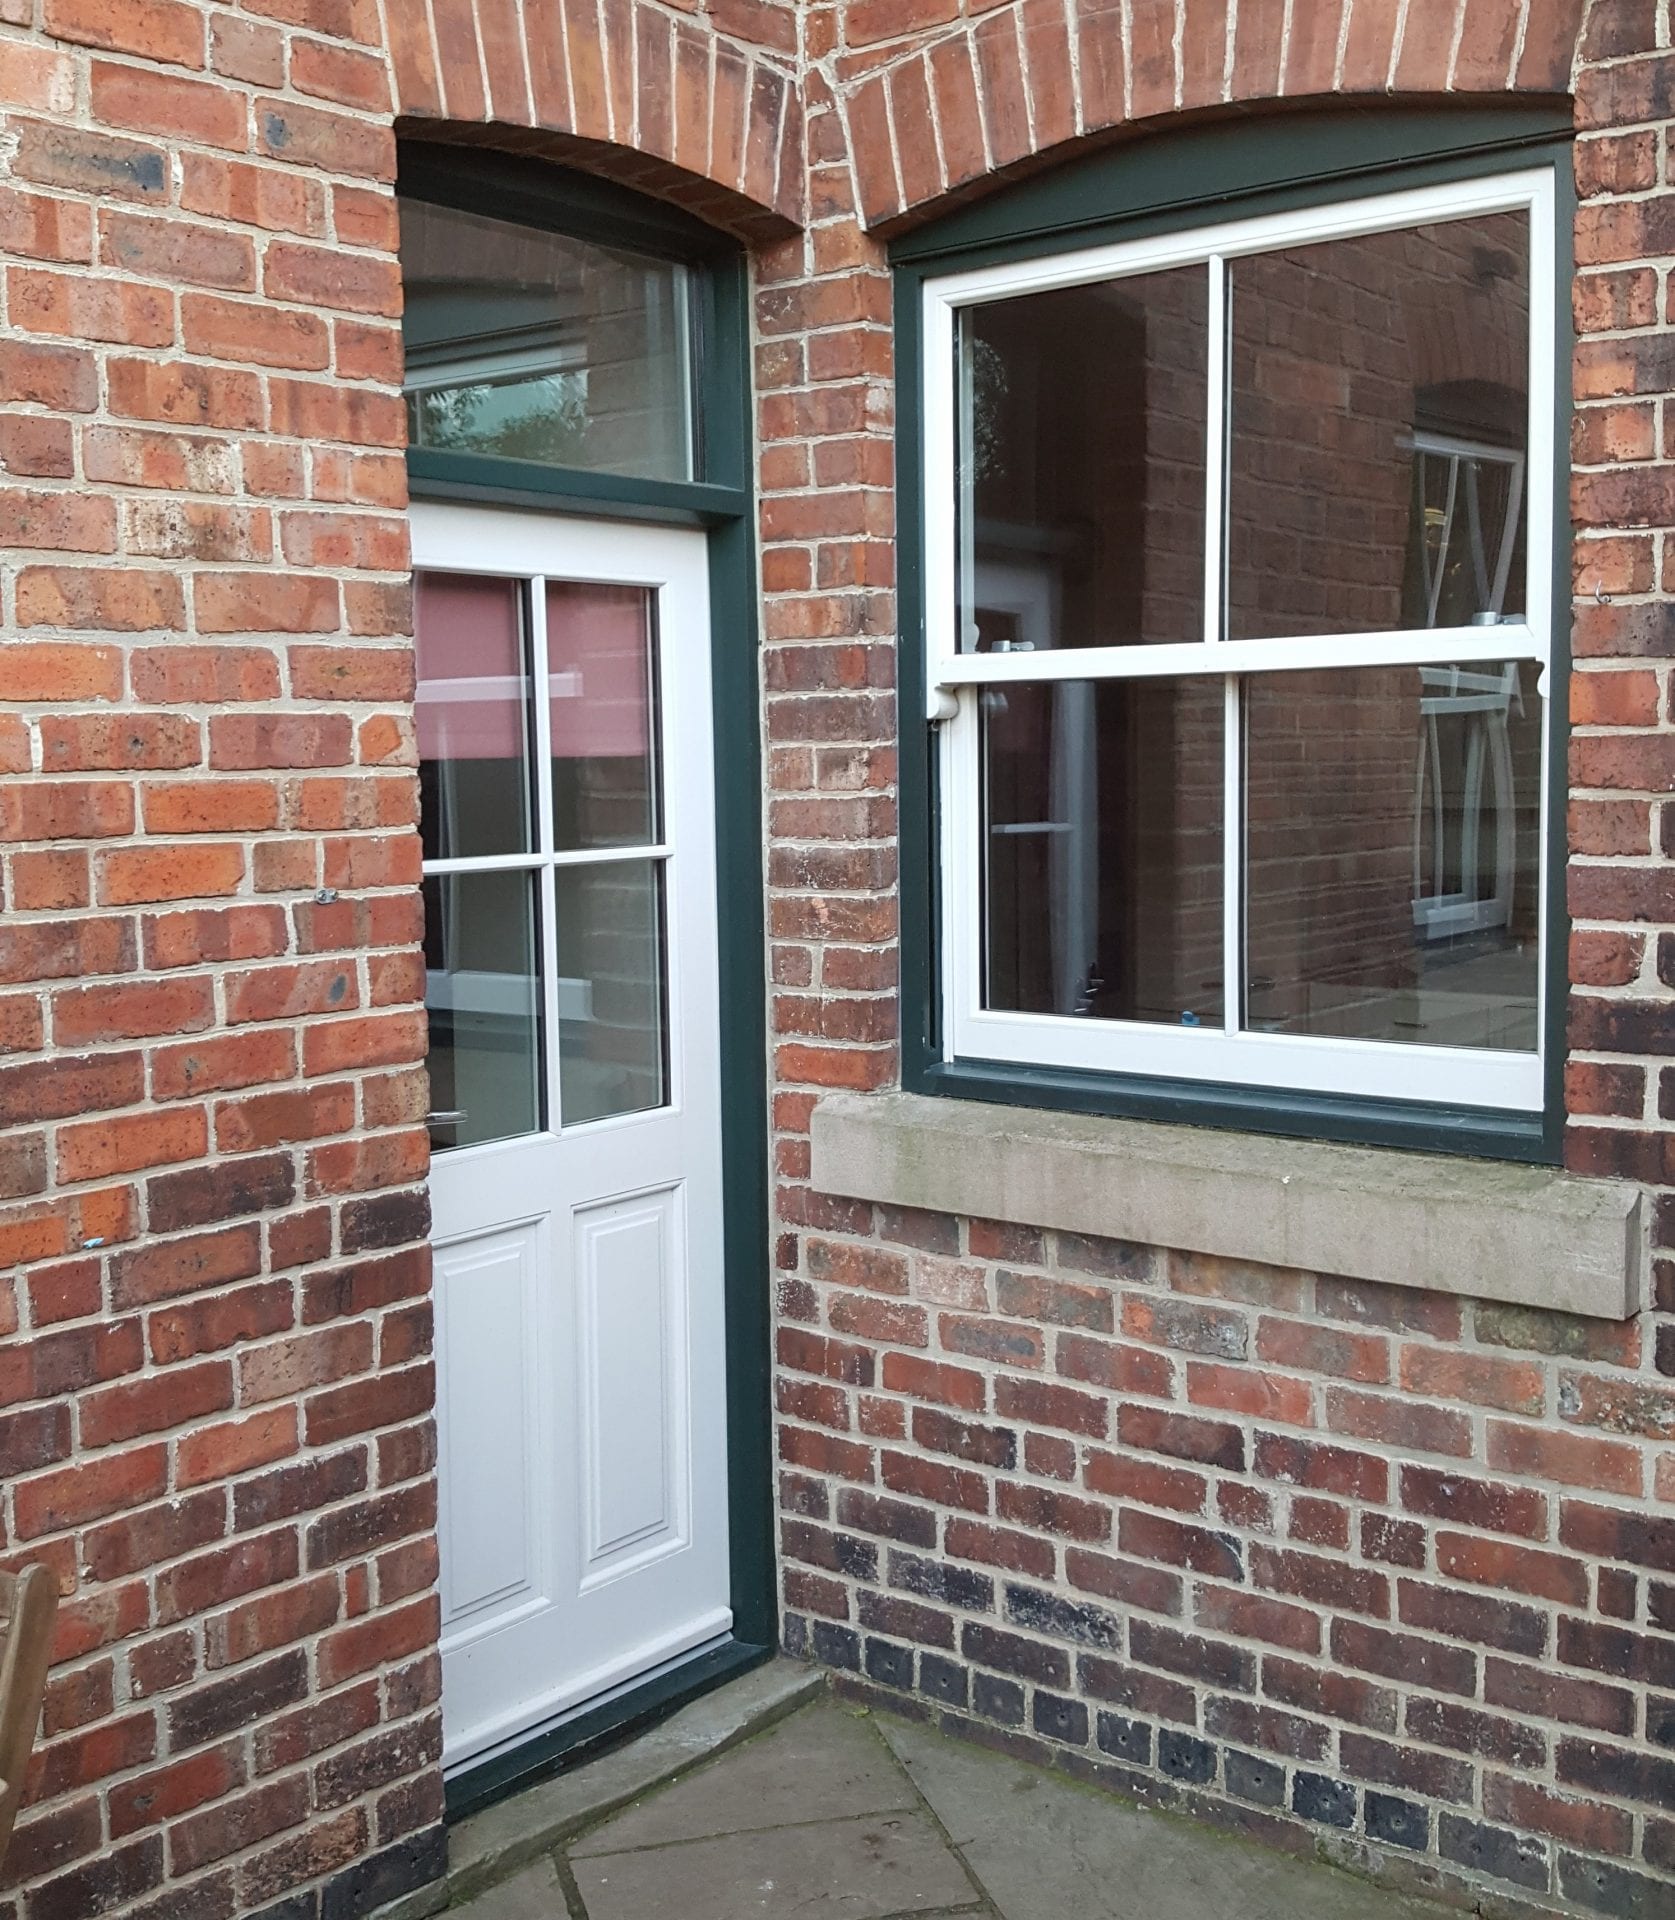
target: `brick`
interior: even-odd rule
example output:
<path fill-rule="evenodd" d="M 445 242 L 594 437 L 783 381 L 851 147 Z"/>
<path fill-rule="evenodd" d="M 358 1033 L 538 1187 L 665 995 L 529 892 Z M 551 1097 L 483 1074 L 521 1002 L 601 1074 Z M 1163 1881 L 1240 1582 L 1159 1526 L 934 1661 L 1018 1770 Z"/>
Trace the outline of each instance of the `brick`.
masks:
<path fill-rule="evenodd" d="M 82 1526 L 161 1493 L 166 1483 L 167 1449 L 153 1445 L 94 1460 L 76 1462 L 18 1482 L 13 1489 L 13 1506 L 17 1537 L 27 1539 L 73 1526 Z"/>
<path fill-rule="evenodd" d="M 129 1038 L 202 1032 L 214 1022 L 214 1001 L 211 983 L 203 976 L 165 981 L 137 981 L 62 990 L 52 996 L 53 1031 L 58 1045 L 76 1047 Z"/>
<path fill-rule="evenodd" d="M 995 1488 L 995 1510 L 998 1517 L 1012 1525 L 1088 1543 L 1097 1543 L 1109 1538 L 1113 1524 L 1108 1507 L 1074 1497 L 1061 1491 L 1003 1480 Z"/>
<path fill-rule="evenodd" d="M 1327 1423 L 1337 1432 L 1372 1441 L 1429 1453 L 1468 1457 L 1471 1451 L 1471 1431 L 1468 1416 L 1444 1409 L 1333 1388 L 1327 1394 Z"/>
<path fill-rule="evenodd" d="M 69 1184 L 201 1157 L 208 1147 L 207 1117 L 201 1109 L 179 1109 L 163 1114 L 147 1114 L 101 1119 L 58 1129 L 56 1167 L 59 1182 Z"/>
<path fill-rule="evenodd" d="M 1398 1614 L 1405 1624 L 1533 1658 L 1546 1650 L 1551 1638 L 1547 1616 L 1535 1609 L 1451 1588 L 1402 1579 L 1398 1584 Z"/>
<path fill-rule="evenodd" d="M 1622 1561 L 1666 1571 L 1675 1571 L 1675 1521 L 1567 1499 L 1561 1507 L 1559 1535 L 1565 1545 L 1596 1557 Z"/>
<path fill-rule="evenodd" d="M 115 850 L 99 855 L 96 868 L 99 900 L 106 905 L 133 905 L 234 893 L 244 875 L 244 853 L 236 845 L 186 845 L 158 844 Z"/>
<path fill-rule="evenodd" d="M 1262 1432 L 1255 1439 L 1253 1466 L 1257 1475 L 1293 1486 L 1317 1489 L 1360 1500 L 1382 1503 L 1388 1498 L 1390 1466 L 1382 1458 L 1295 1436 Z"/>
<path fill-rule="evenodd" d="M 1401 1382 L 1409 1391 L 1435 1398 L 1459 1400 L 1532 1416 L 1540 1416 L 1546 1404 L 1546 1375 L 1538 1365 L 1505 1362 L 1485 1356 L 1418 1347 L 1403 1348 L 1400 1370 Z"/>
<path fill-rule="evenodd" d="M 20 627 L 50 627 L 102 632 L 136 633 L 179 628 L 185 620 L 180 584 L 168 575 L 152 569 L 85 568 L 61 566 L 32 566 L 19 572 L 17 614 Z"/>
<path fill-rule="evenodd" d="M 1098 1438 L 1106 1434 L 1109 1407 L 1101 1398 L 1047 1382 L 1003 1377 L 995 1383 L 995 1411 L 1001 1417 Z"/>
<path fill-rule="evenodd" d="M 1461 1525 L 1540 1538 L 1547 1533 L 1548 1503 L 1542 1494 L 1531 1488 L 1497 1484 L 1434 1469 L 1411 1466 L 1400 1469 L 1401 1502 L 1408 1510 Z"/>
<path fill-rule="evenodd" d="M 1117 1436 L 1125 1445 L 1214 1466 L 1242 1470 L 1245 1465 L 1245 1437 L 1240 1429 L 1228 1423 L 1203 1421 L 1187 1415 L 1167 1413 L 1152 1408 L 1130 1405 L 1119 1409 Z"/>
<path fill-rule="evenodd" d="M 1083 1479 L 1089 1490 L 1117 1501 L 1132 1501 L 1195 1515 L 1205 1511 L 1208 1484 L 1202 1475 L 1182 1469 L 1166 1467 L 1154 1461 L 1123 1454 L 1113 1454 L 1089 1448 L 1082 1464 Z"/>
<path fill-rule="evenodd" d="M 136 1306 L 253 1276 L 260 1270 L 260 1235 L 255 1227 L 240 1227 L 160 1242 L 118 1256 L 112 1265 L 111 1294 L 117 1306 Z"/>
<path fill-rule="evenodd" d="M 1242 1545 L 1235 1536 L 1199 1526 L 1193 1526 L 1137 1509 L 1124 1509 L 1118 1517 L 1118 1543 L 1124 1553 L 1146 1560 L 1156 1560 L 1233 1581 L 1244 1580 Z"/>
<path fill-rule="evenodd" d="M 988 1391 L 982 1375 L 950 1364 L 930 1361 L 915 1355 L 893 1352 L 883 1356 L 882 1383 L 886 1390 L 906 1394 L 917 1399 L 972 1411 L 984 1411 Z"/>

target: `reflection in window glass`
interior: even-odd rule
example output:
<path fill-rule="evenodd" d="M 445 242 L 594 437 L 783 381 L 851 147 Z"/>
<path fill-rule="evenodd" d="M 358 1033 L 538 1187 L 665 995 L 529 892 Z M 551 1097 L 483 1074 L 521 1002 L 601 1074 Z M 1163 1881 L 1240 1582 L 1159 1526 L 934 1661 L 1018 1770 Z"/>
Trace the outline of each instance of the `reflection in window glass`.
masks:
<path fill-rule="evenodd" d="M 428 860 L 526 851 L 531 843 L 526 711 L 528 695 L 522 583 L 498 578 L 424 572 L 416 580 L 416 727 L 419 753 L 423 852 Z"/>
<path fill-rule="evenodd" d="M 404 198 L 400 205 L 409 439 L 414 448 L 448 450 L 661 480 L 686 480 L 693 476 L 687 270 L 682 266 L 475 214 Z"/>
<path fill-rule="evenodd" d="M 983 691 L 985 1006 L 993 1009 L 1192 1026 L 1223 1021 L 1223 684 L 1218 678 L 1177 681 L 1125 680 L 1020 684 Z"/>
<path fill-rule="evenodd" d="M 1526 574 L 1523 458 L 1507 450 L 1432 433 L 1415 434 L 1412 506 L 1402 625 L 1414 629 L 1490 624 L 1489 617 L 1521 613 Z"/>
<path fill-rule="evenodd" d="M 1236 639 L 1491 623 L 1524 610 L 1523 516 L 1529 382 L 1529 220 L 1522 212 L 1492 214 L 1238 258 L 1229 266 L 1232 373 L 1228 508 L 1228 633 Z"/>
<path fill-rule="evenodd" d="M 1533 663 L 1476 663 L 1458 666 L 1389 667 L 1278 674 L 1253 679 L 1247 693 L 1247 1024 L 1258 1031 L 1502 1050 L 1531 1050 L 1537 1045 L 1541 714 Z"/>
<path fill-rule="evenodd" d="M 653 596 L 649 588 L 551 580 L 546 591 L 555 847 L 562 851 L 651 844 L 657 840 L 658 782 Z"/>
<path fill-rule="evenodd" d="M 1202 640 L 1203 635 L 1207 270 L 1196 267 L 1023 296 L 968 309 L 961 334 L 961 649 L 993 652 Z"/>
<path fill-rule="evenodd" d="M 423 881 L 432 1143 L 440 1149 L 480 1144 L 536 1131 L 542 1124 L 542 1039 L 534 875 L 520 870 L 430 875 Z"/>
<path fill-rule="evenodd" d="M 562 1121 L 565 1126 L 655 1108 L 667 1100 L 667 998 L 662 865 L 656 861 L 611 862 L 558 868 L 556 876 Z"/>

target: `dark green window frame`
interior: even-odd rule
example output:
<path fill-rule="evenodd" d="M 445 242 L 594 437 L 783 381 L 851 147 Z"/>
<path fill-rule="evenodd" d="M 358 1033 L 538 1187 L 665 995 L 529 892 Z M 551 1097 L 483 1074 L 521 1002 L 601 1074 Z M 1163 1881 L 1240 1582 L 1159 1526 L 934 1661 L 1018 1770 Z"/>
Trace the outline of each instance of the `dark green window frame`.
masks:
<path fill-rule="evenodd" d="M 778 1641 L 773 1535 L 766 1091 L 760 1066 L 766 1055 L 764 884 L 761 836 L 748 281 L 742 248 L 691 216 L 604 181 L 551 165 L 445 144 L 403 144 L 398 159 L 399 194 L 676 261 L 691 268 L 695 342 L 693 390 L 701 423 L 698 477 L 689 483 L 634 479 L 451 451 L 410 449 L 406 463 L 412 496 L 694 527 L 708 533 L 716 785 L 719 970 L 732 1638 L 447 1784 L 448 1817 L 457 1819 L 771 1657 Z"/>
<path fill-rule="evenodd" d="M 891 248 L 898 377 L 899 680 L 903 1084 L 911 1091 L 992 1102 L 1546 1164 L 1562 1160 L 1567 921 L 1564 905 L 1570 524 L 1566 459 L 1570 403 L 1562 378 L 1573 340 L 1569 299 L 1574 205 L 1567 104 L 1510 102 L 1488 109 L 1358 108 L 1242 118 L 1129 142 L 955 212 L 898 240 Z M 1280 213 L 1394 188 L 1433 185 L 1550 163 L 1556 181 L 1556 327 L 1560 390 L 1554 395 L 1553 606 L 1545 872 L 1549 905 L 1544 953 L 1544 1097 L 1541 1112 L 1477 1110 L 1412 1101 L 1378 1100 L 945 1058 L 941 1024 L 938 758 L 926 713 L 922 348 L 922 295 L 926 281 L 951 272 L 1268 213 Z"/>

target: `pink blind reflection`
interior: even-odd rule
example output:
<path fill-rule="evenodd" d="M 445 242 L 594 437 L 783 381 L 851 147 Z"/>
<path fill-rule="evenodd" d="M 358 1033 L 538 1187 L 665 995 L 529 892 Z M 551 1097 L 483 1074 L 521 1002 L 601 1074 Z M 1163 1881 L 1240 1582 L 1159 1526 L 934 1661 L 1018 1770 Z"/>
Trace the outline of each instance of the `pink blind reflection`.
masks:
<path fill-rule="evenodd" d="M 525 684 L 519 627 L 518 584 L 509 580 L 442 573 L 420 573 L 417 583 L 417 667 L 416 720 L 420 758 L 431 762 L 522 759 L 525 735 Z"/>
<path fill-rule="evenodd" d="M 550 672 L 552 754 L 555 760 L 648 757 L 651 737 L 651 699 L 649 595 L 646 589 L 579 582 L 548 582 L 547 619 Z"/>

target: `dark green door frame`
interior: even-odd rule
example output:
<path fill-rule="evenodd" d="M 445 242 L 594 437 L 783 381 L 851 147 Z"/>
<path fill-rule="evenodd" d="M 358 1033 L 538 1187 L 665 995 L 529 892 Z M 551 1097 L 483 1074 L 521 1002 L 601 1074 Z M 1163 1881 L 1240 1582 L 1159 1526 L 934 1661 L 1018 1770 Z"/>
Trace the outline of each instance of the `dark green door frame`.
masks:
<path fill-rule="evenodd" d="M 413 497 L 702 528 L 708 533 L 715 753 L 720 1006 L 732 1637 L 728 1643 L 677 1663 L 506 1754 L 471 1768 L 447 1784 L 448 1815 L 453 1819 L 566 1764 L 772 1655 L 778 1635 L 773 1571 L 763 874 L 752 492 L 748 280 L 739 246 L 686 215 L 604 182 L 555 167 L 457 147 L 412 145 L 401 150 L 397 190 L 404 195 L 681 261 L 693 270 L 700 461 L 691 483 L 639 480 L 454 452 L 412 450 L 406 458 Z"/>

